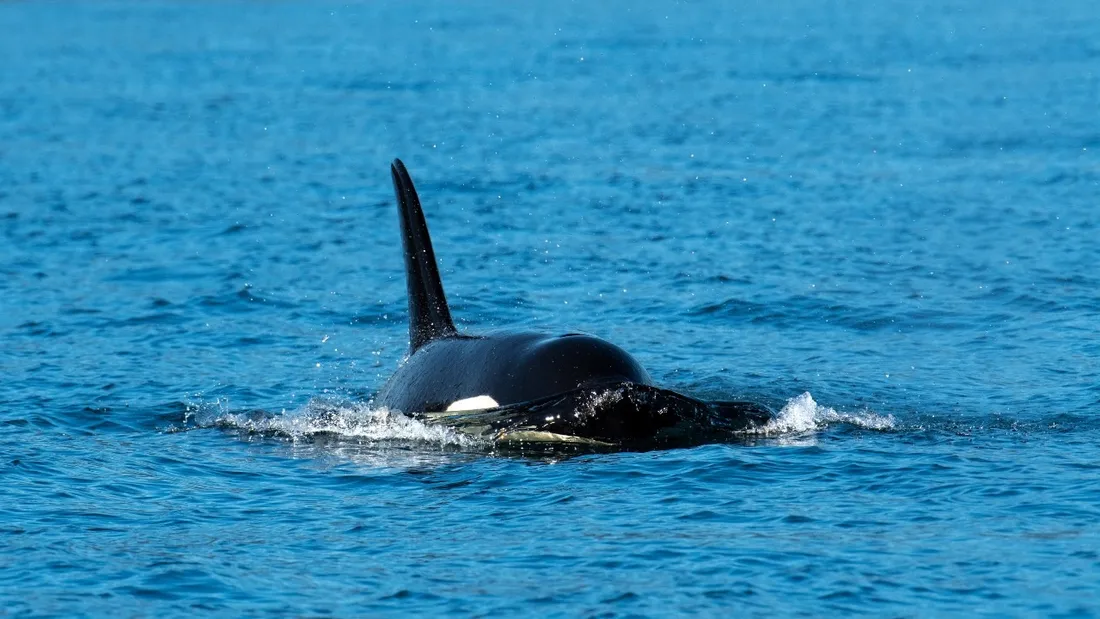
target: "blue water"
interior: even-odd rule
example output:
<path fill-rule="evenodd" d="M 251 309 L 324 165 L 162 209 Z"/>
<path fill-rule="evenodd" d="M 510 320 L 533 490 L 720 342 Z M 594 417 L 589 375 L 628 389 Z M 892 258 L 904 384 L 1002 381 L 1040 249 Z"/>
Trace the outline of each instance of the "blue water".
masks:
<path fill-rule="evenodd" d="M 0 2 L 0 616 L 653 615 L 1097 616 L 1100 604 L 1100 6 L 1090 0 L 879 3 L 850 0 L 774 2 L 290 2 Z M 516 327 L 594 332 L 632 352 L 661 385 L 702 398 L 763 400 L 780 413 L 765 431 L 726 444 L 644 453 L 519 453 L 370 407 L 369 399 L 406 353 L 404 282 L 388 164 L 397 155 L 407 162 L 425 203 L 453 312 L 463 328 Z"/>

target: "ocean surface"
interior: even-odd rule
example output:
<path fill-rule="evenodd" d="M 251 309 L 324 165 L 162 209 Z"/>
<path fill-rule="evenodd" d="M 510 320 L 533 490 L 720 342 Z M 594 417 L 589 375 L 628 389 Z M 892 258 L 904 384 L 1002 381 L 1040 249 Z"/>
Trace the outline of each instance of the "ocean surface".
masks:
<path fill-rule="evenodd" d="M 0 2 L 0 616 L 177 617 L 210 616 L 996 616 L 1097 617 L 1100 606 L 1100 6 L 1094 0 L 690 2 L 284 2 Z M 421 192 L 455 319 L 469 332 L 499 327 L 596 333 L 632 352 L 660 385 L 701 398 L 760 400 L 779 414 L 761 431 L 690 449 L 601 453 L 509 449 L 373 407 L 369 400 L 407 353 L 407 303 L 388 162 L 403 158 Z"/>

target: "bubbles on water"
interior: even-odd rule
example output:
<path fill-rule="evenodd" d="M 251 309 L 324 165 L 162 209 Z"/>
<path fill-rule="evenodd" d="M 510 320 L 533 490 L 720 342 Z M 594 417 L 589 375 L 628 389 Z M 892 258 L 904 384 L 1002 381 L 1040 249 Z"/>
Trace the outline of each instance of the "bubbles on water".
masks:
<path fill-rule="evenodd" d="M 896 419 L 891 415 L 879 415 L 868 411 L 857 413 L 847 413 L 839 412 L 832 408 L 820 405 L 815 401 L 809 391 L 790 399 L 777 415 L 757 432 L 766 435 L 776 435 L 806 433 L 823 429 L 832 424 L 842 423 L 870 430 L 881 431 L 888 431 L 896 428 Z"/>

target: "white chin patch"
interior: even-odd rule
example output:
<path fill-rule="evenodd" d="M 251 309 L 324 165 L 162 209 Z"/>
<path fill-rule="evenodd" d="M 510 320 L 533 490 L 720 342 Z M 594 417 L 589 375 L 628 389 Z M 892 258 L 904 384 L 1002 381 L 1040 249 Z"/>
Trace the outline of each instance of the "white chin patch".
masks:
<path fill-rule="evenodd" d="M 454 412 L 480 410 L 492 408 L 499 406 L 497 402 L 491 397 L 486 395 L 477 396 L 458 400 L 447 407 L 446 412 Z"/>

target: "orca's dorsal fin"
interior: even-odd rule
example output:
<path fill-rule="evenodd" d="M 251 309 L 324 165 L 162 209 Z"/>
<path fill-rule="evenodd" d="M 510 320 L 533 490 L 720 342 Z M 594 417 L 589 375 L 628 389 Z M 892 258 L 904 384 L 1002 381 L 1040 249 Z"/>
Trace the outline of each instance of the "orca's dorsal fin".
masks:
<path fill-rule="evenodd" d="M 396 158 L 391 166 L 391 170 L 398 207 L 405 261 L 410 324 L 409 329 L 410 351 L 413 352 L 434 339 L 457 335 L 445 297 L 425 218 L 414 186 L 404 164 Z"/>

